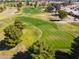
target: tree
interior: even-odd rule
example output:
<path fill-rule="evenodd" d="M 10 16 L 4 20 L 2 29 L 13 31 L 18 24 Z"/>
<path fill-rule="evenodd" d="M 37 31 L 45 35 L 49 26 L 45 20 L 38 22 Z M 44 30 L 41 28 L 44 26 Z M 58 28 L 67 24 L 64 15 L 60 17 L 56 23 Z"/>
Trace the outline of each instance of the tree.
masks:
<path fill-rule="evenodd" d="M 19 2 L 17 5 L 17 10 L 20 11 L 20 9 L 22 6 L 22 2 Z"/>
<path fill-rule="evenodd" d="M 20 41 L 19 37 L 22 35 L 22 31 L 16 27 L 12 25 L 10 25 L 10 26 L 4 29 L 5 35 L 5 41 L 6 41 L 5 45 L 7 45 L 9 47 L 13 47 L 17 45 Z"/>
<path fill-rule="evenodd" d="M 28 53 L 29 51 L 30 55 L 29 57 L 32 59 L 52 59 L 53 57 L 53 50 L 52 52 L 53 49 L 47 45 L 46 44 L 46 43 L 38 41 L 36 43 L 30 47 Z"/>
<path fill-rule="evenodd" d="M 77 37 L 76 39 L 75 37 L 73 44 L 72 42 L 71 47 L 70 52 L 71 50 L 70 54 L 59 51 L 56 51 L 55 55 L 56 59 L 79 59 L 79 37 Z"/>
<path fill-rule="evenodd" d="M 47 6 L 45 11 L 48 12 L 52 12 L 54 9 L 53 4 L 48 4 L 48 6 Z"/>
<path fill-rule="evenodd" d="M 59 16 L 59 17 L 61 20 L 67 17 L 67 13 L 66 12 L 62 10 L 58 10 Z"/>
<path fill-rule="evenodd" d="M 71 46 L 71 59 L 78 59 L 79 57 L 79 37 L 78 37 L 74 39 L 74 41 Z"/>
<path fill-rule="evenodd" d="M 72 0 L 69 0 L 69 4 L 73 3 L 72 2 Z"/>
<path fill-rule="evenodd" d="M 26 1 L 26 5 L 29 5 L 29 0 L 24 0 Z"/>
<path fill-rule="evenodd" d="M 3 7 L 0 7 L 0 12 L 2 12 L 4 10 Z"/>
<path fill-rule="evenodd" d="M 37 1 L 36 0 L 34 6 L 36 9 L 37 5 Z"/>
<path fill-rule="evenodd" d="M 5 36 L 8 36 L 12 39 L 18 39 L 22 34 L 21 30 L 16 27 L 12 25 L 10 25 L 10 26 L 5 28 L 4 30 L 5 34 Z"/>
<path fill-rule="evenodd" d="M 12 48 L 16 46 L 17 44 L 17 40 L 13 40 L 8 37 L 6 37 L 5 40 L 5 44 L 7 47 L 8 48 Z"/>
<path fill-rule="evenodd" d="M 68 53 L 58 50 L 56 50 L 55 53 L 55 58 L 58 59 L 70 59 L 70 55 Z"/>
<path fill-rule="evenodd" d="M 15 26 L 21 30 L 25 28 L 24 27 L 21 21 L 19 20 L 15 20 L 14 25 Z"/>
<path fill-rule="evenodd" d="M 23 24 L 19 21 L 15 21 L 14 25 L 11 25 L 5 28 L 4 30 L 5 36 L 4 41 L 5 39 L 5 45 L 10 48 L 14 47 L 20 42 L 21 42 L 20 36 L 21 37 L 23 33 L 23 31 L 22 33 L 23 27 L 21 25 Z"/>

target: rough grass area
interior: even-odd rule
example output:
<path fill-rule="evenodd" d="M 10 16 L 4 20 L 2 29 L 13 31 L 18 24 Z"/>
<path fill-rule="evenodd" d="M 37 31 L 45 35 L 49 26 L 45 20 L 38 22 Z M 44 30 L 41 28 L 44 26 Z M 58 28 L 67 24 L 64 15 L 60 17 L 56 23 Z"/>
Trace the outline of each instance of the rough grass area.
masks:
<path fill-rule="evenodd" d="M 41 30 L 31 24 L 27 23 L 25 25 L 25 30 L 23 31 L 24 33 L 22 37 L 21 36 L 22 41 L 22 45 L 23 44 L 27 47 L 24 49 L 28 48 L 27 49 L 35 42 L 39 39 L 40 39 L 40 38 L 42 34 Z"/>
<path fill-rule="evenodd" d="M 3 29 L 7 26 L 13 23 L 13 20 L 11 18 L 7 18 L 5 19 L 0 19 L 0 39 L 1 41 L 4 37 L 4 33 Z"/>
<path fill-rule="evenodd" d="M 40 38 L 42 34 L 40 30 L 36 27 L 28 23 L 25 24 L 25 29 L 23 30 L 23 34 L 21 38 L 22 42 L 18 44 L 15 48 L 8 50 L 3 51 L 5 50 L 1 51 L 0 52 L 0 59 L 10 59 L 14 56 L 13 55 L 20 51 L 26 51 L 33 43 L 37 41 L 38 37 L 40 40 Z"/>
<path fill-rule="evenodd" d="M 67 32 L 68 33 L 69 33 L 75 37 L 78 37 L 79 35 L 79 30 L 78 32 L 79 28 L 79 25 L 76 23 L 74 23 L 74 25 L 70 23 L 65 23 L 67 24 L 58 24 L 59 31 L 60 30 L 62 30 Z"/>
<path fill-rule="evenodd" d="M 77 27 L 79 27 L 79 23 L 70 23 L 73 25 Z"/>
<path fill-rule="evenodd" d="M 34 14 L 41 13 L 42 9 L 42 7 L 36 7 L 38 8 L 30 7 L 23 7 L 22 10 L 23 13 L 29 13 Z"/>

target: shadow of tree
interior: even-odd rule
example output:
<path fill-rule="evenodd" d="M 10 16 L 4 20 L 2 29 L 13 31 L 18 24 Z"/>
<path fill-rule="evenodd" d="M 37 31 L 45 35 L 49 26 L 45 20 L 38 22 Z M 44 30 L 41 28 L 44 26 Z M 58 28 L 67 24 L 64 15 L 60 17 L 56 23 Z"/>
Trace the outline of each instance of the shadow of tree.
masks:
<path fill-rule="evenodd" d="M 4 50 L 8 50 L 12 48 L 13 47 L 9 47 L 5 45 L 6 41 L 5 43 L 5 38 L 4 40 L 0 41 L 0 51 Z"/>
<path fill-rule="evenodd" d="M 28 51 L 20 52 L 22 51 L 17 52 L 17 54 L 13 55 L 14 56 L 10 59 L 32 59 L 32 55 L 31 57 L 32 53 L 34 53 L 33 48 L 32 48 L 34 44 L 37 44 L 35 43 L 30 47 L 29 47 Z"/>
<path fill-rule="evenodd" d="M 70 59 L 70 55 L 67 53 L 57 50 L 55 53 L 55 58 L 58 59 Z"/>
<path fill-rule="evenodd" d="M 7 50 L 8 48 L 5 44 L 5 40 L 1 40 L 3 41 L 0 41 L 0 50 Z"/>
<path fill-rule="evenodd" d="M 11 58 L 14 59 L 30 59 L 29 54 L 28 52 L 23 52 L 19 51 L 21 52 L 17 52 L 17 54 L 16 54 Z"/>
<path fill-rule="evenodd" d="M 70 51 L 71 49 L 71 55 L 70 53 L 71 59 L 79 59 L 79 37 L 77 37 L 77 39 L 76 37 L 72 43 L 71 47 Z"/>

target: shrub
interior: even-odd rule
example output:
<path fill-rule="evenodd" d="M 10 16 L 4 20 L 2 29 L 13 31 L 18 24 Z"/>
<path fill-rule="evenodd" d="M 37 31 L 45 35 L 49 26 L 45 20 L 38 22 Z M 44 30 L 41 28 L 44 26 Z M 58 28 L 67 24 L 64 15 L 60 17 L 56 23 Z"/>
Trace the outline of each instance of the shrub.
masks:
<path fill-rule="evenodd" d="M 55 9 L 54 8 L 52 4 L 48 4 L 48 6 L 47 6 L 45 11 L 47 12 L 51 12 Z"/>
<path fill-rule="evenodd" d="M 64 19 L 66 16 L 67 18 L 67 13 L 66 12 L 62 10 L 58 10 L 59 16 L 59 18 Z"/>

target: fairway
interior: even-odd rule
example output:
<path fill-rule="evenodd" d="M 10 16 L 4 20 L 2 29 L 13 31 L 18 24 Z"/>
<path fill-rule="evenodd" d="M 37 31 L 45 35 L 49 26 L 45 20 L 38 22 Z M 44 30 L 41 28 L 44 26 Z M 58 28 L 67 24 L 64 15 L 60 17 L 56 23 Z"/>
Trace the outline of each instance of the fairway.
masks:
<path fill-rule="evenodd" d="M 22 12 L 25 13 L 36 14 L 41 13 L 42 9 L 42 7 L 36 7 L 38 8 L 30 7 L 22 7 Z"/>
<path fill-rule="evenodd" d="M 42 35 L 42 36 L 40 40 L 48 44 L 48 45 L 53 47 L 53 48 L 66 49 L 64 48 L 69 49 L 70 48 L 72 40 L 76 37 L 77 34 L 78 36 L 79 33 L 76 32 L 79 32 L 77 27 L 74 26 L 70 24 L 57 24 L 45 21 L 38 19 L 32 18 L 30 17 L 20 16 L 16 18 L 19 19 L 25 23 L 26 22 L 27 23 L 28 22 L 37 27 L 41 30 L 43 34 Z M 73 30 L 74 28 L 75 30 L 76 31 Z M 60 26 L 61 26 L 61 27 L 60 28 Z M 72 29 L 71 30 L 71 28 L 72 28 Z"/>

